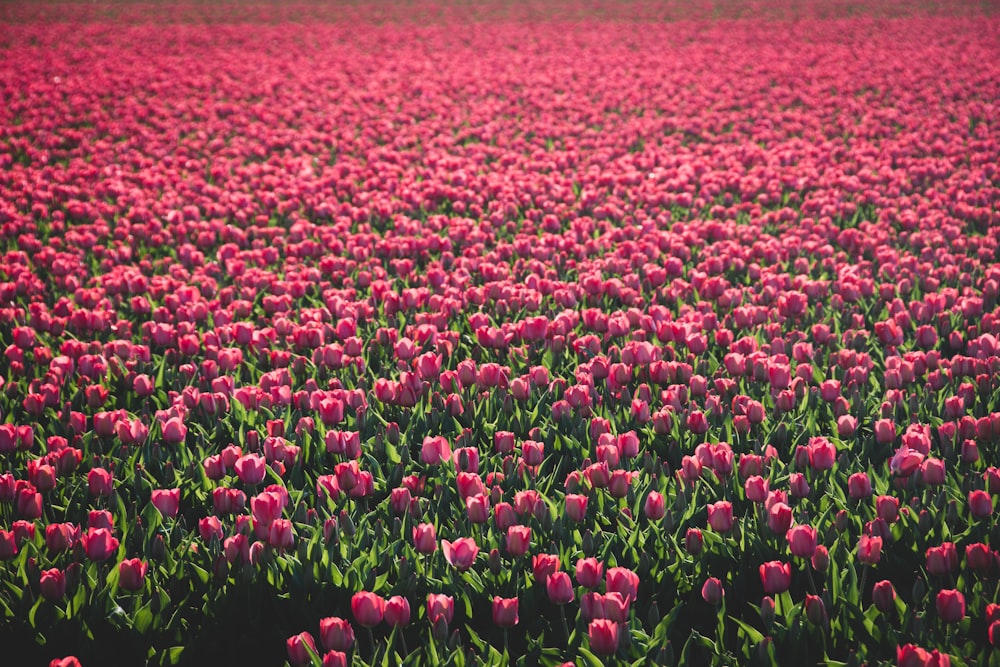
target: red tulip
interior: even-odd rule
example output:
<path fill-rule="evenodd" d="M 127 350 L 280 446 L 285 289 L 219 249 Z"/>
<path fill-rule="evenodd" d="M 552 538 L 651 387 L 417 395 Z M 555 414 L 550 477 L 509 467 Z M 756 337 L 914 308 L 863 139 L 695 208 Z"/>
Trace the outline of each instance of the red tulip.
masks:
<path fill-rule="evenodd" d="M 426 436 L 423 441 L 421 452 L 421 459 L 425 464 L 432 465 L 437 465 L 447 460 L 451 457 L 451 450 L 450 445 L 444 437 L 438 436 Z"/>
<path fill-rule="evenodd" d="M 857 552 L 857 556 L 859 561 L 864 564 L 871 565 L 877 564 L 881 557 L 882 541 L 882 537 L 870 537 L 863 534 L 859 540 Z"/>
<path fill-rule="evenodd" d="M 263 481 L 266 471 L 266 460 L 261 456 L 254 454 L 248 454 L 239 458 L 234 465 L 239 480 L 245 484 L 252 485 L 256 485 Z"/>
<path fill-rule="evenodd" d="M 102 468 L 94 468 L 89 471 L 88 476 L 88 487 L 91 495 L 101 497 L 109 496 L 113 490 L 113 479 L 111 473 Z"/>
<path fill-rule="evenodd" d="M 776 502 L 770 506 L 767 512 L 767 521 L 769 529 L 775 534 L 786 534 L 789 529 L 793 518 L 791 508 L 786 504 L 782 502 Z"/>
<path fill-rule="evenodd" d="M 583 495 L 573 494 L 567 494 L 565 498 L 566 514 L 574 521 L 579 522 L 583 521 L 586 515 L 588 502 L 588 497 Z"/>
<path fill-rule="evenodd" d="M 594 557 L 579 559 L 577 562 L 575 568 L 577 582 L 582 586 L 593 589 L 597 587 L 602 577 L 604 565 Z"/>
<path fill-rule="evenodd" d="M 383 620 L 386 601 L 379 596 L 371 592 L 362 591 L 354 594 L 351 599 L 351 607 L 353 615 L 359 624 L 366 627 L 372 627 L 378 625 Z"/>
<path fill-rule="evenodd" d="M 658 520 L 663 518 L 666 513 L 666 503 L 663 495 L 655 491 L 651 491 L 646 498 L 644 505 L 644 512 L 650 520 Z"/>
<path fill-rule="evenodd" d="M 619 642 L 619 627 L 617 623 L 611 620 L 598 618 L 591 621 L 588 627 L 588 637 L 591 650 L 595 653 L 601 655 L 612 655 L 617 651 Z"/>
<path fill-rule="evenodd" d="M 572 601 L 575 597 L 572 583 L 568 574 L 564 572 L 558 571 L 550 574 L 546 581 L 546 588 L 549 599 L 556 604 L 565 604 Z"/>
<path fill-rule="evenodd" d="M 764 590 L 768 595 L 784 592 L 789 588 L 791 579 L 791 569 L 790 564 L 777 561 L 771 561 L 760 565 L 759 570 L 761 579 Z"/>
<path fill-rule="evenodd" d="M 428 618 L 432 625 L 437 623 L 439 619 L 449 624 L 452 622 L 454 614 L 454 599 L 449 596 L 441 594 L 428 594 L 427 601 L 427 612 Z"/>
<path fill-rule="evenodd" d="M 52 601 L 60 599 L 65 595 L 66 589 L 66 580 L 64 572 L 57 568 L 52 568 L 41 572 L 39 584 L 42 597 L 48 600 Z"/>
<path fill-rule="evenodd" d="M 928 485 L 937 486 L 944 484 L 946 480 L 945 468 L 945 464 L 943 460 L 932 458 L 926 458 L 922 463 L 920 467 L 923 482 Z"/>
<path fill-rule="evenodd" d="M 850 498 L 858 500 L 870 497 L 872 494 L 872 485 L 866 473 L 862 472 L 858 472 L 851 475 L 848 479 L 848 494 Z"/>
<path fill-rule="evenodd" d="M 685 550 L 692 555 L 696 555 L 700 554 L 703 548 L 703 541 L 704 539 L 700 530 L 695 528 L 689 528 L 686 533 L 685 538 Z"/>
<path fill-rule="evenodd" d="M 119 563 L 119 585 L 124 589 L 130 591 L 138 591 L 143 587 L 148 567 L 147 564 L 138 558 L 126 560 Z"/>
<path fill-rule="evenodd" d="M 898 498 L 887 496 L 879 496 L 876 501 L 876 510 L 878 517 L 891 524 L 895 522 L 898 517 L 898 511 L 900 502 Z"/>
<path fill-rule="evenodd" d="M 437 548 L 436 532 L 433 524 L 424 523 L 418 525 L 412 529 L 412 535 L 415 549 L 420 553 L 433 553 Z"/>
<path fill-rule="evenodd" d="M 467 570 L 472 566 L 479 551 L 479 547 L 473 538 L 460 538 L 451 543 L 447 540 L 442 540 L 441 545 L 443 553 L 447 562 L 461 571 Z"/>
<path fill-rule="evenodd" d="M 67 656 L 67 657 L 52 659 L 49 664 L 49 667 L 81 667 L 80 661 L 74 656 Z"/>
<path fill-rule="evenodd" d="M 531 539 L 531 529 L 526 526 L 515 525 L 508 527 L 506 537 L 506 547 L 509 554 L 516 557 L 522 556 L 527 552 Z"/>
<path fill-rule="evenodd" d="M 108 559 L 116 552 L 119 546 L 119 541 L 111 534 L 110 530 L 103 528 L 91 528 L 88 532 L 81 537 L 80 541 L 88 558 L 93 561 L 100 562 Z"/>
<path fill-rule="evenodd" d="M 718 578 L 710 577 L 705 581 L 701 590 L 701 594 L 704 601 L 713 606 L 717 606 L 721 604 L 724 596 L 724 588 L 722 582 Z"/>
<path fill-rule="evenodd" d="M 386 601 L 384 613 L 384 620 L 389 625 L 395 627 L 407 625 L 410 621 L 411 613 L 410 605 L 408 599 L 398 595 L 390 598 Z"/>
<path fill-rule="evenodd" d="M 187 428 L 180 417 L 171 417 L 163 424 L 162 429 L 163 440 L 168 444 L 179 444 L 185 440 L 187 432 Z"/>
<path fill-rule="evenodd" d="M 543 584 L 546 582 L 548 577 L 559 569 L 559 556 L 548 554 L 538 554 L 532 557 L 532 563 L 533 575 L 536 582 Z"/>
<path fill-rule="evenodd" d="M 294 532 L 291 521 L 286 519 L 275 519 L 269 526 L 267 540 L 268 544 L 275 548 L 283 551 L 291 548 L 294 544 Z"/>
<path fill-rule="evenodd" d="M 322 667 L 346 667 L 350 664 L 346 653 L 334 650 L 326 653 L 322 658 Z"/>
<path fill-rule="evenodd" d="M 964 596 L 959 590 L 942 590 L 937 594 L 936 601 L 936 607 L 939 617 L 946 623 L 956 623 L 962 620 L 966 614 L 966 605 Z"/>
<path fill-rule="evenodd" d="M 826 623 L 828 618 L 824 603 L 820 597 L 815 595 L 807 594 L 805 599 L 804 606 L 806 616 L 810 623 L 817 625 L 821 625 Z"/>
<path fill-rule="evenodd" d="M 969 493 L 968 502 L 970 513 L 974 519 L 984 519 L 990 517 L 993 511 L 991 497 L 986 491 L 980 490 L 974 490 Z"/>
<path fill-rule="evenodd" d="M 974 543 L 966 546 L 965 557 L 969 568 L 975 571 L 986 572 L 990 570 L 994 563 L 994 554 L 986 544 L 980 543 Z"/>
<path fill-rule="evenodd" d="M 80 533 L 79 526 L 71 523 L 59 523 L 46 526 L 45 531 L 45 541 L 47 549 L 54 553 L 59 553 L 70 549 L 79 537 Z"/>
<path fill-rule="evenodd" d="M 817 544 L 817 535 L 815 529 L 808 525 L 798 525 L 789 529 L 786 534 L 786 540 L 788 541 L 790 550 L 793 555 L 800 558 L 811 558 L 816 550 Z"/>
<path fill-rule="evenodd" d="M 744 484 L 746 499 L 756 503 L 762 503 L 767 497 L 769 488 L 769 481 L 758 475 L 752 475 L 747 478 Z"/>
<path fill-rule="evenodd" d="M 512 627 L 518 624 L 518 598 L 514 598 L 506 599 L 495 596 L 493 599 L 492 611 L 494 624 L 500 627 Z"/>
<path fill-rule="evenodd" d="M 312 663 L 312 656 L 316 651 L 315 641 L 309 632 L 302 632 L 287 639 L 286 644 L 289 660 L 293 667 L 304 667 Z"/>
<path fill-rule="evenodd" d="M 715 531 L 725 533 L 732 529 L 734 521 L 732 504 L 727 501 L 718 501 L 707 506 L 708 514 L 708 523 Z"/>
<path fill-rule="evenodd" d="M 629 604 L 636 600 L 639 581 L 638 576 L 631 570 L 621 567 L 616 567 L 608 569 L 606 576 L 606 589 L 608 593 L 617 592 L 621 594 Z"/>
<path fill-rule="evenodd" d="M 812 468 L 816 470 L 827 470 L 833 467 L 836 460 L 836 448 L 830 441 L 822 437 L 815 437 L 810 439 L 808 446 L 808 453 L 809 463 Z"/>
<path fill-rule="evenodd" d="M 926 549 L 926 569 L 931 575 L 941 576 L 945 575 L 958 567 L 959 561 L 957 550 L 954 544 L 950 542 L 945 542 L 939 546 Z"/>
<path fill-rule="evenodd" d="M 151 502 L 161 515 L 168 518 L 175 518 L 179 509 L 180 489 L 158 489 L 152 491 Z"/>
<path fill-rule="evenodd" d="M 883 613 L 886 613 L 895 607 L 896 592 L 891 582 L 887 580 L 883 580 L 876 583 L 873 588 L 872 595 L 873 602 L 877 609 Z"/>
<path fill-rule="evenodd" d="M 349 622 L 343 618 L 335 617 L 321 618 L 319 625 L 321 643 L 325 650 L 330 651 L 349 651 L 355 642 L 355 637 L 353 629 Z"/>

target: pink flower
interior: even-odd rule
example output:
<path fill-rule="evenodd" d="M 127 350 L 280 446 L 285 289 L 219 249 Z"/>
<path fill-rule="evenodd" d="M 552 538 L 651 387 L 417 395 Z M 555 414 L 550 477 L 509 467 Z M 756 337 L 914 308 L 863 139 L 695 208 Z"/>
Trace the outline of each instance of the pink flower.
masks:
<path fill-rule="evenodd" d="M 436 532 L 433 524 L 425 523 L 416 525 L 412 530 L 413 541 L 415 550 L 421 553 L 433 553 L 437 548 Z"/>
<path fill-rule="evenodd" d="M 180 489 L 158 489 L 152 491 L 151 498 L 151 502 L 161 515 L 167 518 L 175 518 L 179 509 Z"/>
<path fill-rule="evenodd" d="M 591 650 L 598 655 L 612 655 L 618 650 L 619 640 L 619 627 L 617 623 L 607 619 L 599 618 L 591 621 L 588 627 L 588 638 Z"/>
<path fill-rule="evenodd" d="M 119 585 L 124 589 L 130 591 L 139 591 L 143 586 L 148 567 L 146 563 L 137 558 L 129 560 L 125 560 L 119 563 Z"/>
<path fill-rule="evenodd" d="M 447 562 L 461 571 L 467 570 L 472 566 L 479 551 L 479 547 L 473 538 L 460 538 L 451 543 L 447 540 L 442 540 L 441 545 L 443 553 Z"/>
<path fill-rule="evenodd" d="M 351 599 L 351 607 L 352 613 L 359 624 L 366 627 L 372 627 L 377 625 L 383 621 L 386 602 L 383 598 L 371 592 L 361 591 L 354 594 Z"/>
<path fill-rule="evenodd" d="M 708 514 L 708 522 L 714 531 L 724 533 L 730 531 L 734 524 L 732 503 L 725 501 L 718 501 L 707 506 Z"/>
<path fill-rule="evenodd" d="M 759 572 L 763 588 L 766 594 L 771 595 L 777 594 L 788 590 L 791 580 L 791 568 L 790 564 L 777 561 L 771 561 L 760 565 Z"/>
<path fill-rule="evenodd" d="M 518 624 L 518 598 L 514 598 L 506 599 L 495 596 L 492 603 L 493 623 L 499 627 L 512 627 Z"/>

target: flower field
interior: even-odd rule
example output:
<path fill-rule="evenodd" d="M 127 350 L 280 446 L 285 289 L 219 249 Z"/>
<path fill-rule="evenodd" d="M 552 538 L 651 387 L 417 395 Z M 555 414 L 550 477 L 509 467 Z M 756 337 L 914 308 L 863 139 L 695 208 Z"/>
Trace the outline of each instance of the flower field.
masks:
<path fill-rule="evenodd" d="M 947 16 L 898 2 L 728 3 L 395 2 L 371 4 L 0 5 L 0 649 L 18 665 L 62 665 L 803 665 L 1000 666 L 1000 639 L 1000 16 L 975 3 L 956 3 Z"/>

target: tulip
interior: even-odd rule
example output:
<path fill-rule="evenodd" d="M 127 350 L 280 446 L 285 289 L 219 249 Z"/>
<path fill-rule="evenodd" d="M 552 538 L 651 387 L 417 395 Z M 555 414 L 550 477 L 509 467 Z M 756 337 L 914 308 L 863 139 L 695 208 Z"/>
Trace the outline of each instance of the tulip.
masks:
<path fill-rule="evenodd" d="M 926 568 L 929 573 L 936 576 L 944 576 L 958 567 L 959 559 L 956 547 L 952 542 L 945 542 L 939 546 L 926 549 Z"/>
<path fill-rule="evenodd" d="M 494 518 L 498 528 L 501 531 L 505 531 L 511 526 L 516 524 L 518 519 L 514 509 L 510 503 L 504 502 L 499 502 L 493 507 Z"/>
<path fill-rule="evenodd" d="M 702 597 L 705 602 L 713 606 L 717 606 L 721 604 L 724 596 L 724 588 L 722 582 L 718 578 L 710 577 L 705 581 L 701 590 Z"/>
<path fill-rule="evenodd" d="M 897 647 L 897 667 L 950 667 L 950 657 L 946 654 L 942 654 L 937 650 L 929 651 L 911 644 L 907 644 L 902 646 Z"/>
<path fill-rule="evenodd" d="M 275 519 L 268 528 L 267 540 L 268 544 L 275 548 L 283 551 L 291 548 L 294 544 L 294 533 L 291 521 L 286 519 Z"/>
<path fill-rule="evenodd" d="M 412 534 L 415 550 L 420 553 L 433 553 L 437 548 L 436 532 L 433 524 L 421 523 L 412 529 Z"/>
<path fill-rule="evenodd" d="M 588 627 L 588 637 L 591 650 L 595 653 L 601 655 L 612 655 L 617 651 L 619 643 L 619 627 L 616 622 L 606 619 L 599 618 L 591 621 Z"/>
<path fill-rule="evenodd" d="M 249 454 L 239 458 L 234 465 L 238 478 L 242 483 L 250 485 L 256 485 L 263 481 L 266 471 L 266 461 L 263 457 L 256 454 Z"/>
<path fill-rule="evenodd" d="M 894 608 L 896 597 L 896 592 L 891 582 L 887 580 L 883 580 L 876 583 L 873 588 L 872 595 L 873 603 L 880 612 L 885 613 Z"/>
<path fill-rule="evenodd" d="M 470 522 L 477 524 L 482 524 L 488 522 L 490 516 L 489 497 L 485 495 L 470 496 L 465 498 L 467 513 Z"/>
<path fill-rule="evenodd" d="M 621 567 L 616 567 L 608 569 L 606 576 L 606 589 L 608 593 L 617 592 L 621 594 L 629 604 L 636 600 L 639 581 L 638 576 L 631 570 Z"/>
<path fill-rule="evenodd" d="M 809 464 L 813 469 L 822 471 L 832 468 L 836 460 L 836 449 L 830 441 L 821 437 L 815 437 L 810 439 L 808 446 L 808 454 Z"/>
<path fill-rule="evenodd" d="M 820 597 L 815 595 L 807 594 L 805 600 L 804 605 L 806 616 L 810 623 L 817 625 L 822 625 L 826 623 L 828 618 L 824 603 Z"/>
<path fill-rule="evenodd" d="M 593 589 L 599 584 L 603 573 L 603 564 L 594 557 L 579 559 L 577 562 L 575 568 L 577 582 L 582 586 Z"/>
<path fill-rule="evenodd" d="M 939 617 L 946 623 L 957 623 L 965 617 L 966 613 L 966 605 L 964 596 L 959 590 L 942 590 L 937 594 L 936 601 L 936 607 Z"/>
<path fill-rule="evenodd" d="M 522 443 L 522 456 L 527 466 L 534 467 L 540 465 L 544 459 L 544 443 L 530 440 L 527 440 Z"/>
<path fill-rule="evenodd" d="M 791 508 L 786 504 L 782 502 L 776 502 L 767 510 L 767 523 L 770 530 L 775 534 L 786 534 L 790 527 L 793 518 Z"/>
<path fill-rule="evenodd" d="M 851 475 L 848 479 L 848 494 L 851 499 L 860 500 L 872 496 L 872 485 L 866 473 L 862 472 L 858 472 Z"/>
<path fill-rule="evenodd" d="M 994 554 L 986 544 L 980 543 L 967 544 L 965 555 L 966 561 L 970 569 L 981 572 L 986 572 L 990 570 L 994 562 Z"/>
<path fill-rule="evenodd" d="M 515 626 L 519 622 L 518 613 L 518 598 L 514 598 L 506 599 L 495 596 L 493 600 L 492 610 L 493 614 L 493 623 L 499 627 L 507 628 Z"/>
<path fill-rule="evenodd" d="M 126 560 L 119 563 L 119 585 L 124 589 L 130 591 L 138 591 L 143 587 L 148 567 L 147 564 L 138 558 Z"/>
<path fill-rule="evenodd" d="M 304 667 L 312 663 L 312 657 L 316 651 L 315 641 L 309 632 L 302 632 L 287 639 L 286 644 L 289 660 L 293 667 Z"/>
<path fill-rule="evenodd" d="M 94 468 L 89 471 L 88 476 L 88 486 L 90 494 L 96 497 L 105 497 L 110 495 L 113 490 L 113 479 L 111 473 L 102 468 Z"/>
<path fill-rule="evenodd" d="M 54 553 L 59 553 L 70 549 L 78 538 L 80 533 L 79 527 L 71 523 L 59 523 L 46 526 L 45 531 L 45 541 L 47 549 Z"/>
<path fill-rule="evenodd" d="M 365 627 L 374 627 L 383 621 L 386 600 L 371 592 L 362 591 L 354 594 L 351 599 L 351 607 L 352 613 L 359 624 Z"/>
<path fill-rule="evenodd" d="M 170 489 L 168 490 L 160 489 L 152 491 L 151 498 L 151 502 L 163 517 L 168 518 L 175 518 L 179 509 L 180 489 Z"/>
<path fill-rule="evenodd" d="M 727 501 L 718 501 L 707 506 L 708 514 L 708 524 L 717 532 L 725 533 L 732 529 L 734 521 L 732 504 Z"/>
<path fill-rule="evenodd" d="M 388 599 L 385 604 L 384 615 L 384 619 L 387 624 L 391 626 L 396 627 L 407 625 L 410 621 L 411 615 L 411 609 L 408 599 L 402 596 L 397 595 Z"/>
<path fill-rule="evenodd" d="M 784 592 L 789 588 L 791 580 L 791 568 L 790 564 L 777 561 L 770 561 L 760 565 L 759 572 L 761 580 L 765 593 L 771 595 Z"/>
<path fill-rule="evenodd" d="M 688 553 L 692 555 L 696 555 L 700 554 L 703 548 L 703 541 L 704 539 L 700 530 L 695 528 L 689 528 L 686 533 L 685 538 L 685 548 Z"/>
<path fill-rule="evenodd" d="M 168 444 L 179 444 L 185 440 L 187 432 L 187 428 L 180 417 L 172 417 L 163 424 L 162 429 L 163 440 Z"/>
<path fill-rule="evenodd" d="M 320 641 L 326 651 L 349 651 L 355 642 L 355 635 L 352 627 L 347 620 L 337 617 L 330 617 L 321 619 L 319 624 L 320 632 Z"/>
<path fill-rule="evenodd" d="M 944 460 L 932 458 L 927 458 L 922 463 L 920 467 L 923 482 L 928 485 L 937 486 L 944 484 L 946 480 L 945 465 Z"/>
<path fill-rule="evenodd" d="M 346 667 L 350 664 L 346 653 L 339 651 L 328 651 L 322 658 L 322 667 Z"/>
<path fill-rule="evenodd" d="M 451 450 L 450 445 L 444 437 L 438 436 L 426 436 L 423 441 L 421 452 L 421 458 L 422 462 L 428 465 L 437 465 L 447 460 L 451 457 Z"/>
<path fill-rule="evenodd" d="M 895 522 L 898 517 L 898 511 L 900 502 L 898 498 L 887 496 L 879 496 L 876 501 L 876 512 L 878 517 L 891 524 Z"/>
<path fill-rule="evenodd" d="M 549 599 L 556 604 L 565 604 L 571 602 L 575 597 L 572 583 L 568 574 L 564 572 L 558 571 L 550 574 L 546 581 L 546 588 Z"/>
<path fill-rule="evenodd" d="M 990 517 L 993 511 L 991 497 L 986 491 L 980 490 L 972 490 L 968 496 L 968 502 L 970 513 L 975 520 L 984 519 Z"/>
<path fill-rule="evenodd" d="M 546 582 L 548 577 L 559 569 L 559 557 L 551 554 L 536 554 L 532 559 L 532 568 L 535 581 L 542 584 Z"/>
<path fill-rule="evenodd" d="M 64 572 L 57 568 L 52 568 L 41 572 L 39 584 L 42 597 L 48 600 L 52 601 L 60 599 L 65 595 L 66 589 L 66 580 Z"/>
<path fill-rule="evenodd" d="M 798 525 L 789 529 L 786 534 L 786 538 L 792 555 L 801 558 L 811 558 L 815 552 L 817 545 L 817 533 L 810 525 Z"/>
<path fill-rule="evenodd" d="M 644 514 L 651 520 L 658 520 L 663 518 L 666 513 L 666 502 L 663 495 L 655 491 L 651 491 L 646 498 L 644 505 Z"/>
<path fill-rule="evenodd" d="M 103 528 L 91 528 L 88 532 L 81 537 L 80 541 L 88 558 L 93 561 L 98 562 L 107 560 L 119 548 L 119 541 L 111 534 L 110 530 Z"/>
<path fill-rule="evenodd" d="M 583 521 L 586 516 L 588 501 L 588 497 L 583 495 L 573 494 L 567 494 L 565 497 L 565 503 L 566 513 L 572 521 L 579 522 Z"/>
<path fill-rule="evenodd" d="M 526 526 L 515 525 L 508 527 L 506 538 L 506 547 L 509 554 L 516 557 L 522 556 L 527 552 L 531 539 L 531 529 Z"/>
<path fill-rule="evenodd" d="M 878 563 L 881 557 L 882 541 L 882 537 L 870 537 L 863 534 L 859 540 L 857 551 L 858 560 L 863 564 L 874 565 Z"/>
<path fill-rule="evenodd" d="M 769 481 L 758 475 L 752 475 L 747 478 L 744 484 L 745 493 L 747 500 L 757 503 L 761 503 L 767 498 L 769 487 Z"/>
<path fill-rule="evenodd" d="M 473 538 L 460 538 L 451 543 L 447 540 L 442 540 L 441 544 L 443 553 L 447 562 L 461 571 L 471 568 L 480 549 Z"/>
<path fill-rule="evenodd" d="M 431 623 L 435 625 L 440 619 L 449 624 L 452 622 L 454 614 L 454 599 L 449 596 L 441 594 L 428 594 L 427 601 L 427 616 Z"/>
<path fill-rule="evenodd" d="M 81 667 L 80 661 L 74 656 L 68 656 L 66 657 L 52 659 L 49 664 L 49 667 Z"/>

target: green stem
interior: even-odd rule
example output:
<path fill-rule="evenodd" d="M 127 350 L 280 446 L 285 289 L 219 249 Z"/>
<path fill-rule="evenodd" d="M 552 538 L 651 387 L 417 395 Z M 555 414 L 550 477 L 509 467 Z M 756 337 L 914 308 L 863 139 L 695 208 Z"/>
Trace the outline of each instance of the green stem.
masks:
<path fill-rule="evenodd" d="M 560 604 L 559 606 L 560 614 L 562 625 L 566 639 L 568 644 L 570 638 L 570 634 L 566 617 L 565 612 L 565 605 Z"/>

